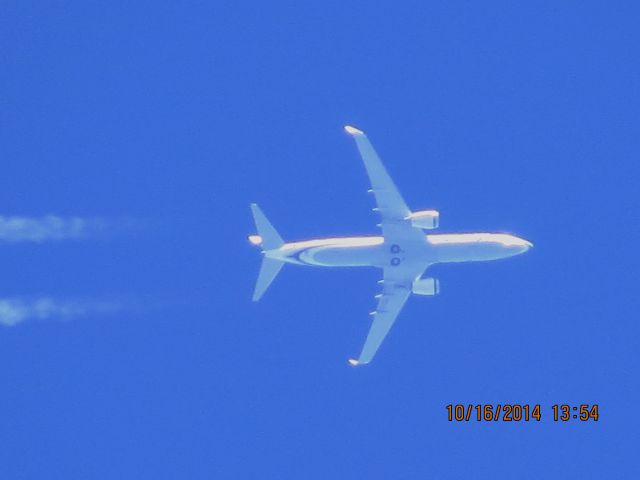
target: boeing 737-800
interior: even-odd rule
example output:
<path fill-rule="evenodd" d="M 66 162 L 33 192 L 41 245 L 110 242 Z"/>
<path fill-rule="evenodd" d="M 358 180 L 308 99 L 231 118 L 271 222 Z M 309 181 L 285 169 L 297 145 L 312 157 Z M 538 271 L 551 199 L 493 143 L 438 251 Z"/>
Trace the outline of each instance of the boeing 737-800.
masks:
<path fill-rule="evenodd" d="M 354 138 L 363 160 L 377 205 L 374 210 L 380 213 L 382 236 L 370 236 L 327 238 L 285 243 L 257 205 L 251 205 L 258 234 L 249 236 L 251 243 L 261 247 L 263 258 L 253 297 L 254 302 L 259 300 L 285 263 L 324 267 L 376 267 L 382 269 L 382 291 L 376 296 L 378 303 L 376 310 L 370 314 L 373 319 L 365 344 L 358 358 L 348 360 L 352 366 L 370 363 L 411 293 L 431 296 L 439 293 L 438 279 L 422 277 L 427 268 L 438 263 L 488 261 L 518 255 L 532 248 L 531 242 L 510 234 L 496 233 L 425 234 L 424 230 L 431 230 L 438 227 L 440 213 L 432 209 L 413 212 L 409 209 L 364 132 L 352 126 L 346 126 L 344 130 Z"/>

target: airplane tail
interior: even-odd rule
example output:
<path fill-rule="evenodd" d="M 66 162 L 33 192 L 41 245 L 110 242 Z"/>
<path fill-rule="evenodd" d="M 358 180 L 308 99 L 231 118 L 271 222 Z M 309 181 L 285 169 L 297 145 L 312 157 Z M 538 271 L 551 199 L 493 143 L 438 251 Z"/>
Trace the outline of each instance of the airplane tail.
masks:
<path fill-rule="evenodd" d="M 273 281 L 281 269 L 284 264 L 281 260 L 269 257 L 268 252 L 279 248 L 285 243 L 276 230 L 266 217 L 257 204 L 251 204 L 251 208 L 255 223 L 258 235 L 250 235 L 249 240 L 254 244 L 260 246 L 263 254 L 263 258 L 253 296 L 254 302 L 259 300 Z"/>

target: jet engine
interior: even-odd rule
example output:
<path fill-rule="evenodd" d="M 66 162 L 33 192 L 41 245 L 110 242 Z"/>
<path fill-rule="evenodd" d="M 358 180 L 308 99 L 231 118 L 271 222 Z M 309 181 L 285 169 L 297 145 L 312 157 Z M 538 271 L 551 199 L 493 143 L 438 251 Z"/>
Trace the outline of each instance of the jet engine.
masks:
<path fill-rule="evenodd" d="M 414 294 L 421 295 L 434 296 L 439 293 L 439 281 L 434 278 L 422 278 L 414 281 L 412 287 L 412 291 Z"/>
<path fill-rule="evenodd" d="M 418 228 L 425 229 L 434 229 L 438 227 L 439 223 L 439 212 L 435 210 L 422 210 L 420 211 L 412 212 L 409 216 L 413 226 Z"/>

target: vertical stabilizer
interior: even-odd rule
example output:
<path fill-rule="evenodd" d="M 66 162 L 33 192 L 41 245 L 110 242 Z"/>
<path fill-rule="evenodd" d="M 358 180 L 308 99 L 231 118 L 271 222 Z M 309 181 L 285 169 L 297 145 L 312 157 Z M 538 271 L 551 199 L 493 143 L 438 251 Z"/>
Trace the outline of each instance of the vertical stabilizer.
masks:
<path fill-rule="evenodd" d="M 284 264 L 282 261 L 268 256 L 268 251 L 280 248 L 285 243 L 276 230 L 266 217 L 257 204 L 251 204 L 251 208 L 256 226 L 258 235 L 252 235 L 249 238 L 252 243 L 261 247 L 263 254 L 263 258 L 253 296 L 253 301 L 258 301 L 273 281 Z"/>

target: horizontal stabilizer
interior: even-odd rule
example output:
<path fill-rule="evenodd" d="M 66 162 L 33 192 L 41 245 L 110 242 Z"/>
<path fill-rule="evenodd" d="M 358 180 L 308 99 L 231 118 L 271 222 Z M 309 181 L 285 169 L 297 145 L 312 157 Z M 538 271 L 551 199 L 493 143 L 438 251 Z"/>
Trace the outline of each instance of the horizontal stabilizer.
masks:
<path fill-rule="evenodd" d="M 257 204 L 251 204 L 251 209 L 260 239 L 260 244 L 263 250 L 269 250 L 276 249 L 282 246 L 284 242 L 280 235 L 266 217 L 260 208 Z"/>
<path fill-rule="evenodd" d="M 251 204 L 251 208 L 258 234 L 249 236 L 250 243 L 260 246 L 263 252 L 263 257 L 258 278 L 253 295 L 253 301 L 258 301 L 263 295 L 269 286 L 273 281 L 284 264 L 281 260 L 276 259 L 269 257 L 269 251 L 278 249 L 285 243 L 276 230 L 266 217 L 257 204 Z"/>
<path fill-rule="evenodd" d="M 258 278 L 253 295 L 253 301 L 255 302 L 259 300 L 273 281 L 281 269 L 284 264 L 282 261 L 270 258 L 265 256 L 263 258 Z"/>

